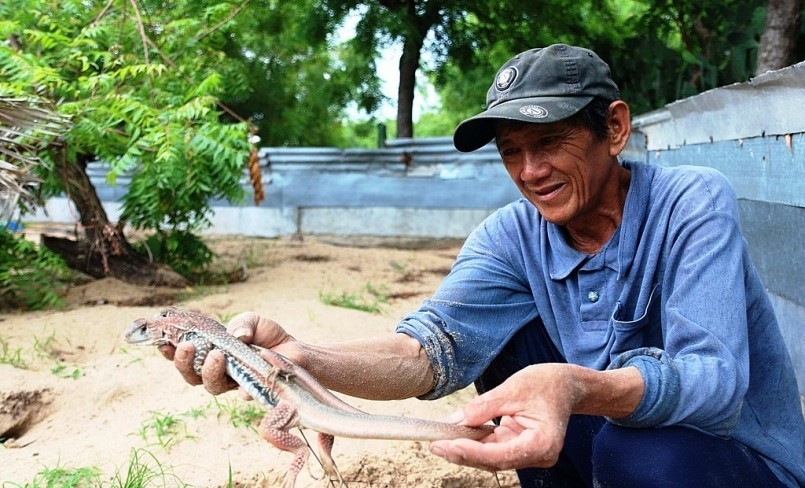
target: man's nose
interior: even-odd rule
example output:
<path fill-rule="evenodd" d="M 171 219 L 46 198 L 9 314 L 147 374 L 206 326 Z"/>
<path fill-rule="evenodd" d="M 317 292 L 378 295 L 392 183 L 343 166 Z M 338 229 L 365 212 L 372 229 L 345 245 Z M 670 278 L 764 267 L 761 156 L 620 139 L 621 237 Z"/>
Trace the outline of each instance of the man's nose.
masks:
<path fill-rule="evenodd" d="M 524 181 L 530 181 L 546 177 L 551 173 L 551 167 L 545 153 L 542 151 L 525 151 L 524 156 L 523 165 L 520 177 Z"/>

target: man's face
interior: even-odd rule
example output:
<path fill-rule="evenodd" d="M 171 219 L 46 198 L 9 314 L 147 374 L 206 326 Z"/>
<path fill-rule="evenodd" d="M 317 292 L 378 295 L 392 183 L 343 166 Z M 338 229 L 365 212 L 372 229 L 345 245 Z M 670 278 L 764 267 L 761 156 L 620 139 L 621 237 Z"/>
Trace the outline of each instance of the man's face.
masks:
<path fill-rule="evenodd" d="M 606 185 L 612 182 L 613 160 L 607 139 L 599 140 L 587 129 L 571 127 L 563 122 L 547 124 L 535 124 L 511 122 L 499 122 L 496 127 L 496 143 L 507 171 L 525 198 L 535 205 L 543 218 L 552 223 L 566 226 L 594 216 L 597 211 L 604 210 L 614 203 L 606 200 L 613 192 L 605 190 Z"/>

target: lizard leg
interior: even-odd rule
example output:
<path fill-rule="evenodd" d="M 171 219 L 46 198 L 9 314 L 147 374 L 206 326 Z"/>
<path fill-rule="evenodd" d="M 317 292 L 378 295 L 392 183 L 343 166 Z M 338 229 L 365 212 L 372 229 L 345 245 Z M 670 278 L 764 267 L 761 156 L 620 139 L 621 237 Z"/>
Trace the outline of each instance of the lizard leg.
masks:
<path fill-rule="evenodd" d="M 261 436 L 277 448 L 293 454 L 294 458 L 289 466 L 283 486 L 285 488 L 293 488 L 297 477 L 299 473 L 305 465 L 309 455 L 308 445 L 301 439 L 287 431 L 296 419 L 296 409 L 286 402 L 279 402 L 276 407 L 269 411 L 260 423 L 258 430 Z"/>
<path fill-rule="evenodd" d="M 331 453 L 334 442 L 334 436 L 329 434 L 319 433 L 318 438 L 320 461 L 325 473 L 330 480 L 338 479 L 339 487 L 345 486 L 344 481 L 332 457 Z"/>

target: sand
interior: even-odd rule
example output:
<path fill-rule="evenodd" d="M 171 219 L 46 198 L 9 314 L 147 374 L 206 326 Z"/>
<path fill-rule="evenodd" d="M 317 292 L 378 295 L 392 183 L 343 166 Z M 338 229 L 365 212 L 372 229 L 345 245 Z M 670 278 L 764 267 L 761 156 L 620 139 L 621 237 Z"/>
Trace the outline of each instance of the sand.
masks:
<path fill-rule="evenodd" d="M 399 319 L 430 294 L 448 271 L 460 245 L 455 242 L 428 243 L 407 248 L 382 246 L 375 242 L 334 242 L 324 239 L 300 241 L 222 237 L 209 239 L 224 266 L 245 265 L 249 272 L 246 282 L 185 290 L 151 289 L 131 286 L 109 278 L 67 289 L 65 310 L 0 314 L 0 432 L 5 441 L 0 449 L 0 484 L 3 488 L 43 482 L 44 472 L 90 468 L 98 474 L 91 486 L 113 486 L 113 480 L 125 480 L 132 467 L 143 466 L 157 476 L 144 486 L 281 486 L 291 456 L 264 442 L 254 430 L 254 415 L 241 422 L 239 414 L 259 412 L 259 407 L 234 391 L 214 398 L 201 387 L 188 386 L 154 348 L 127 346 L 120 337 L 124 327 L 137 318 L 152 315 L 167 303 L 198 310 L 224 321 L 247 309 L 275 319 L 300 340 L 327 343 L 389 333 Z M 513 472 L 491 473 L 453 465 L 428 453 L 426 442 L 335 439 L 334 457 L 349 487 L 484 487 L 517 486 Z M 471 388 L 437 401 L 373 402 L 344 396 L 344 400 L 368 412 L 437 419 L 454 411 L 475 394 Z M 354 295 L 373 305 L 378 299 L 367 290 L 379 290 L 389 301 L 379 304 L 379 314 L 324 304 L 322 296 Z M 298 480 L 297 487 L 330 487 L 313 456 Z M 315 433 L 307 432 L 308 441 L 315 443 Z"/>

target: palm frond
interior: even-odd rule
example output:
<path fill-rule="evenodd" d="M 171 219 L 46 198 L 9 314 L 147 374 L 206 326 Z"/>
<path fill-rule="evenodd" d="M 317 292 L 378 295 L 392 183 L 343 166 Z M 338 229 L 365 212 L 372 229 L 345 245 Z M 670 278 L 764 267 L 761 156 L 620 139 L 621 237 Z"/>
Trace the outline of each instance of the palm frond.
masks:
<path fill-rule="evenodd" d="M 40 100 L 32 99 L 4 97 L 0 96 L 0 225 L 10 220 L 20 204 L 32 205 L 36 203 L 35 189 L 40 182 L 33 173 L 33 169 L 40 164 L 39 152 L 50 146 L 59 143 L 60 137 L 68 127 L 68 120 L 63 116 L 50 109 L 48 103 Z"/>

